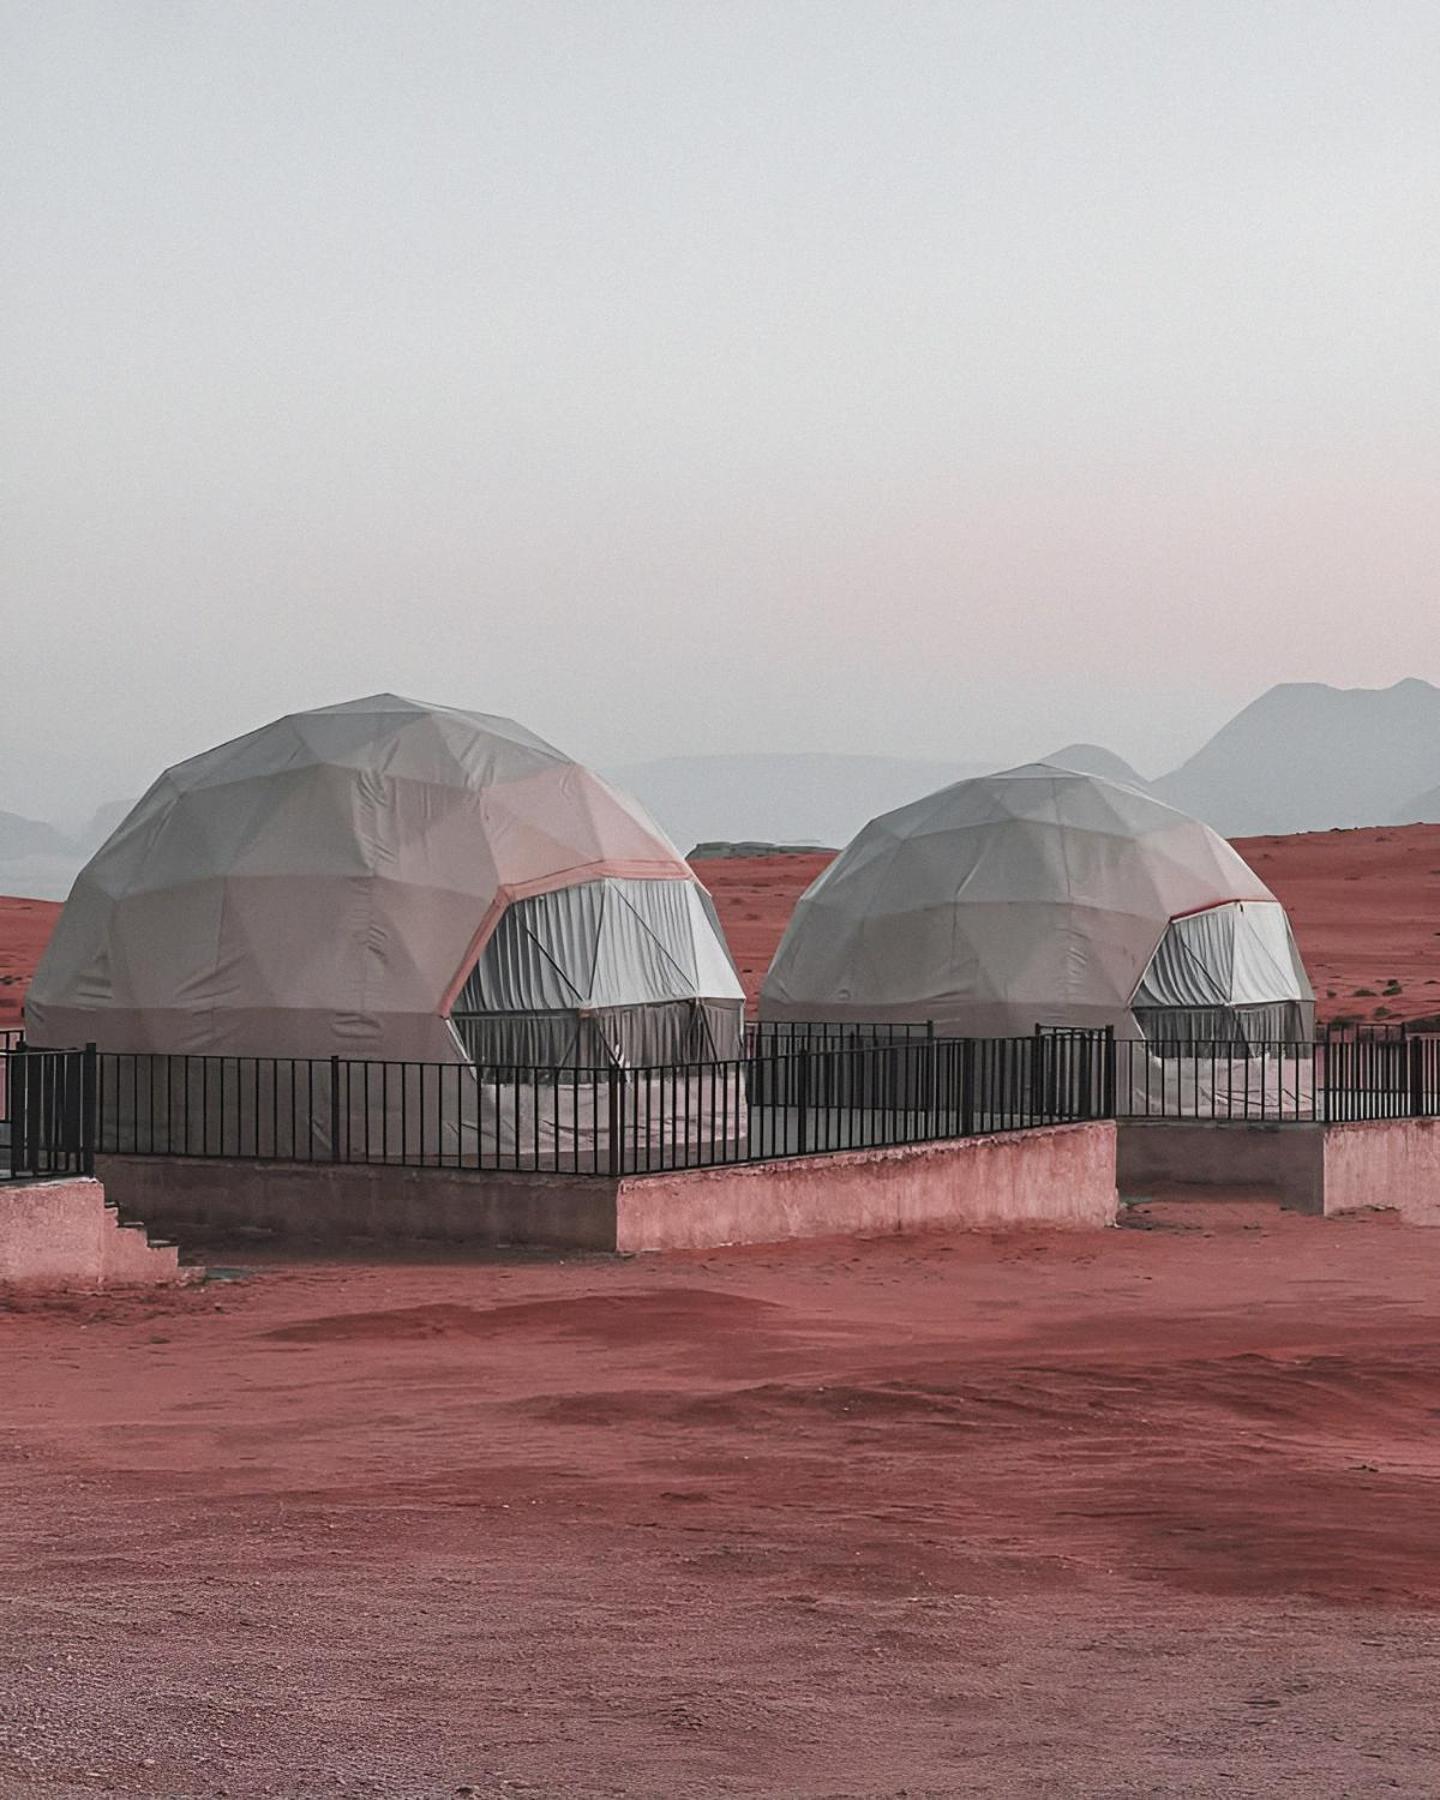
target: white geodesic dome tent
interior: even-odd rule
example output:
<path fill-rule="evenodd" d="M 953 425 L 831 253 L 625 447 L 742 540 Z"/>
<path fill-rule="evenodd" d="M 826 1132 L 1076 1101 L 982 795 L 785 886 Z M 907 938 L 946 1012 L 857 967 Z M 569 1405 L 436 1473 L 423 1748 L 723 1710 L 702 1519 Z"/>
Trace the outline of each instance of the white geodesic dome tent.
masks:
<path fill-rule="evenodd" d="M 166 771 L 78 876 L 26 998 L 27 1029 L 32 1043 L 140 1053 L 631 1067 L 738 1055 L 744 997 L 708 897 L 677 850 L 633 801 L 514 721 L 381 695 L 286 717 Z"/>
<path fill-rule="evenodd" d="M 1313 1031 L 1313 995 L 1282 906 L 1233 848 L 1208 827 L 1136 789 L 1089 774 L 1038 763 L 955 784 L 869 823 L 802 896 L 765 979 L 759 1004 L 763 1021 L 930 1023 L 943 1035 L 1004 1037 L 1030 1034 L 1036 1027 L 1113 1028 L 1119 1036 L 1162 1042 L 1299 1040 Z"/>

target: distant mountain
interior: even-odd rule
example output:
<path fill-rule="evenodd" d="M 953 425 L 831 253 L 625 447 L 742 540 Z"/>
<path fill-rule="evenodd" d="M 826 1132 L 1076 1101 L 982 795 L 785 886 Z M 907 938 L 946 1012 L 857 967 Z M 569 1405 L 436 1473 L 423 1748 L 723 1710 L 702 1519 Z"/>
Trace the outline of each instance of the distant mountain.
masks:
<path fill-rule="evenodd" d="M 1409 807 L 1440 783 L 1440 688 L 1411 678 L 1385 689 L 1341 689 L 1314 683 L 1276 685 L 1244 709 L 1182 766 L 1151 785 L 1158 797 L 1201 818 L 1229 837 L 1399 822 L 1415 816 Z"/>
<path fill-rule="evenodd" d="M 1148 792 L 1152 784 L 1140 775 L 1122 758 L 1102 746 L 1081 743 L 1069 745 L 1037 760 L 1077 772 L 1095 775 Z"/>
<path fill-rule="evenodd" d="M 129 810 L 132 802 L 115 802 L 100 808 L 77 834 L 70 835 L 51 824 L 0 811 L 0 895 L 57 900 L 66 899 L 76 874 Z"/>
<path fill-rule="evenodd" d="M 1039 759 L 1126 783 L 1193 814 L 1228 836 L 1254 836 L 1362 825 L 1440 821 L 1440 688 L 1414 677 L 1383 689 L 1341 689 L 1317 683 L 1283 684 L 1270 689 L 1236 715 L 1183 765 L 1158 779 L 1147 780 L 1115 753 L 1098 744 L 1072 743 Z M 754 753 L 670 757 L 616 769 L 615 780 L 645 804 L 680 848 L 722 844 L 845 845 L 868 820 L 957 780 L 992 771 L 995 763 L 813 753 Z M 64 899 L 76 873 L 128 812 L 130 801 L 101 806 L 83 826 L 68 829 L 0 812 L 0 894 Z"/>
<path fill-rule="evenodd" d="M 749 840 L 844 845 L 871 818 L 964 777 L 984 772 L 993 765 L 814 753 L 754 754 L 671 757 L 611 771 L 616 782 L 642 802 L 681 848 L 705 842 Z"/>
<path fill-rule="evenodd" d="M 72 847 L 66 837 L 52 825 L 6 812 L 0 812 L 0 859 L 65 853 Z"/>
<path fill-rule="evenodd" d="M 101 846 L 133 808 L 135 800 L 121 800 L 108 803 L 98 808 L 86 823 L 74 836 L 74 843 L 84 851 L 87 857 Z"/>
<path fill-rule="evenodd" d="M 43 899 L 64 898 L 80 862 L 74 847 L 61 832 L 51 825 L 7 812 L 0 812 L 0 893 Z"/>
<path fill-rule="evenodd" d="M 697 843 L 686 854 L 686 860 L 691 863 L 709 860 L 754 859 L 800 855 L 833 854 L 837 847 L 821 845 L 815 842 L 777 843 L 766 840 L 710 840 Z"/>
<path fill-rule="evenodd" d="M 53 900 L 65 900 L 75 877 L 85 859 L 77 850 L 55 853 L 24 853 L 16 855 L 0 855 L 0 896 Z"/>

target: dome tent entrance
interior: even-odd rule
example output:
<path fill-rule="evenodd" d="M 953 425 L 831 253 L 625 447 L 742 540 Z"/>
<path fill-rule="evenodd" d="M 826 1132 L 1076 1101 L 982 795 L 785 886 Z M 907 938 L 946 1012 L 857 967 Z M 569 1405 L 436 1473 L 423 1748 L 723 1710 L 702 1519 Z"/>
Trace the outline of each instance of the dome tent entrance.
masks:
<path fill-rule="evenodd" d="M 1313 997 L 1283 912 L 1265 885 L 1226 842 L 1206 826 L 1135 789 L 1091 775 L 1038 764 L 955 784 L 870 822 L 802 897 L 761 988 L 761 1018 L 779 1021 L 932 1023 L 940 1033 L 969 1036 L 1024 1036 L 1038 1027 L 1111 1028 L 1121 1037 L 1245 1038 L 1262 1018 L 1300 1037 L 1313 1028 Z"/>
<path fill-rule="evenodd" d="M 1313 1005 L 1307 1005 L 1308 986 L 1284 909 L 1276 901 L 1234 901 L 1179 917 L 1170 923 L 1133 996 L 1132 1008 L 1143 1035 L 1155 1045 L 1201 1041 L 1254 1043 L 1306 1041 L 1313 1033 Z"/>
<path fill-rule="evenodd" d="M 694 881 L 660 882 L 612 878 L 518 900 L 506 908 L 457 997 L 451 1017 L 471 1059 L 478 1064 L 594 1067 L 612 1064 L 632 1068 L 730 1059 L 741 1054 L 739 1019 L 732 999 L 700 997 L 726 994 L 734 978 L 709 895 Z"/>
<path fill-rule="evenodd" d="M 623 1058 L 649 1027 L 642 1018 L 626 1040 L 581 1026 L 593 1003 L 638 1016 L 662 1008 L 672 1037 L 690 1020 L 689 1042 L 712 1056 L 739 1050 L 744 995 L 704 894 L 684 859 L 636 803 L 514 721 L 381 695 L 286 717 L 163 773 L 78 877 L 27 996 L 27 1028 L 37 1046 L 96 1042 L 101 1049 L 135 1054 L 386 1061 L 473 1067 L 451 1015 L 464 991 L 502 1017 L 495 1030 L 560 1013 L 568 1055 Z M 536 917 L 549 903 L 548 956 L 506 961 L 503 946 L 526 935 L 504 924 L 512 908 Z M 646 933 L 606 927 L 587 938 L 583 920 L 609 918 L 615 909 L 648 920 Z M 505 969 L 503 993 L 480 972 Z M 568 940 L 573 956 L 556 960 L 554 949 Z"/>

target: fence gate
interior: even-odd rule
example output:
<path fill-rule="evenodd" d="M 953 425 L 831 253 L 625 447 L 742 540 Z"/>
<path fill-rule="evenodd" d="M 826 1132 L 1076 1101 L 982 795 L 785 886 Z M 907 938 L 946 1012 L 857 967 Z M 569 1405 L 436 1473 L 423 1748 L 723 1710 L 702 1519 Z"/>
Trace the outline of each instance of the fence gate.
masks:
<path fill-rule="evenodd" d="M 94 1172 L 96 1056 L 94 1048 L 61 1051 L 30 1049 L 21 1042 L 0 1049 L 0 1181 Z"/>
<path fill-rule="evenodd" d="M 1093 1120 L 1113 1117 L 1115 1108 L 1115 1043 L 1113 1027 L 1092 1028 L 1034 1026 L 1032 1084 L 1035 1108 L 1042 1118 L 1061 1120 Z"/>

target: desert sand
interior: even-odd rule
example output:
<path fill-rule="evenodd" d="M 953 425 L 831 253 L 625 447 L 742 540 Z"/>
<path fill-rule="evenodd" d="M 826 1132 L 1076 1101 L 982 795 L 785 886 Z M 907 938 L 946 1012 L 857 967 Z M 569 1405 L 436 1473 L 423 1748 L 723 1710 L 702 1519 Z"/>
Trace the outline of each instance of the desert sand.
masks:
<path fill-rule="evenodd" d="M 0 1030 L 15 1029 L 20 1025 L 24 993 L 60 911 L 59 903 L 33 899 L 0 897 Z"/>
<path fill-rule="evenodd" d="M 32 1795 L 510 1797 L 708 1800 L 715 1796 L 1365 1796 L 1434 1793 L 1440 1753 L 1434 1691 L 1440 1593 L 1434 1498 L 1440 1475 L 1440 1235 L 1377 1216 L 1322 1222 L 1239 1201 L 1201 1206 L 1159 1202 L 1108 1235 L 896 1238 L 656 1259 L 285 1265 L 249 1254 L 251 1278 L 157 1299 L 86 1301 L 0 1314 L 6 1401 L 0 1428 L 0 1793 Z"/>

